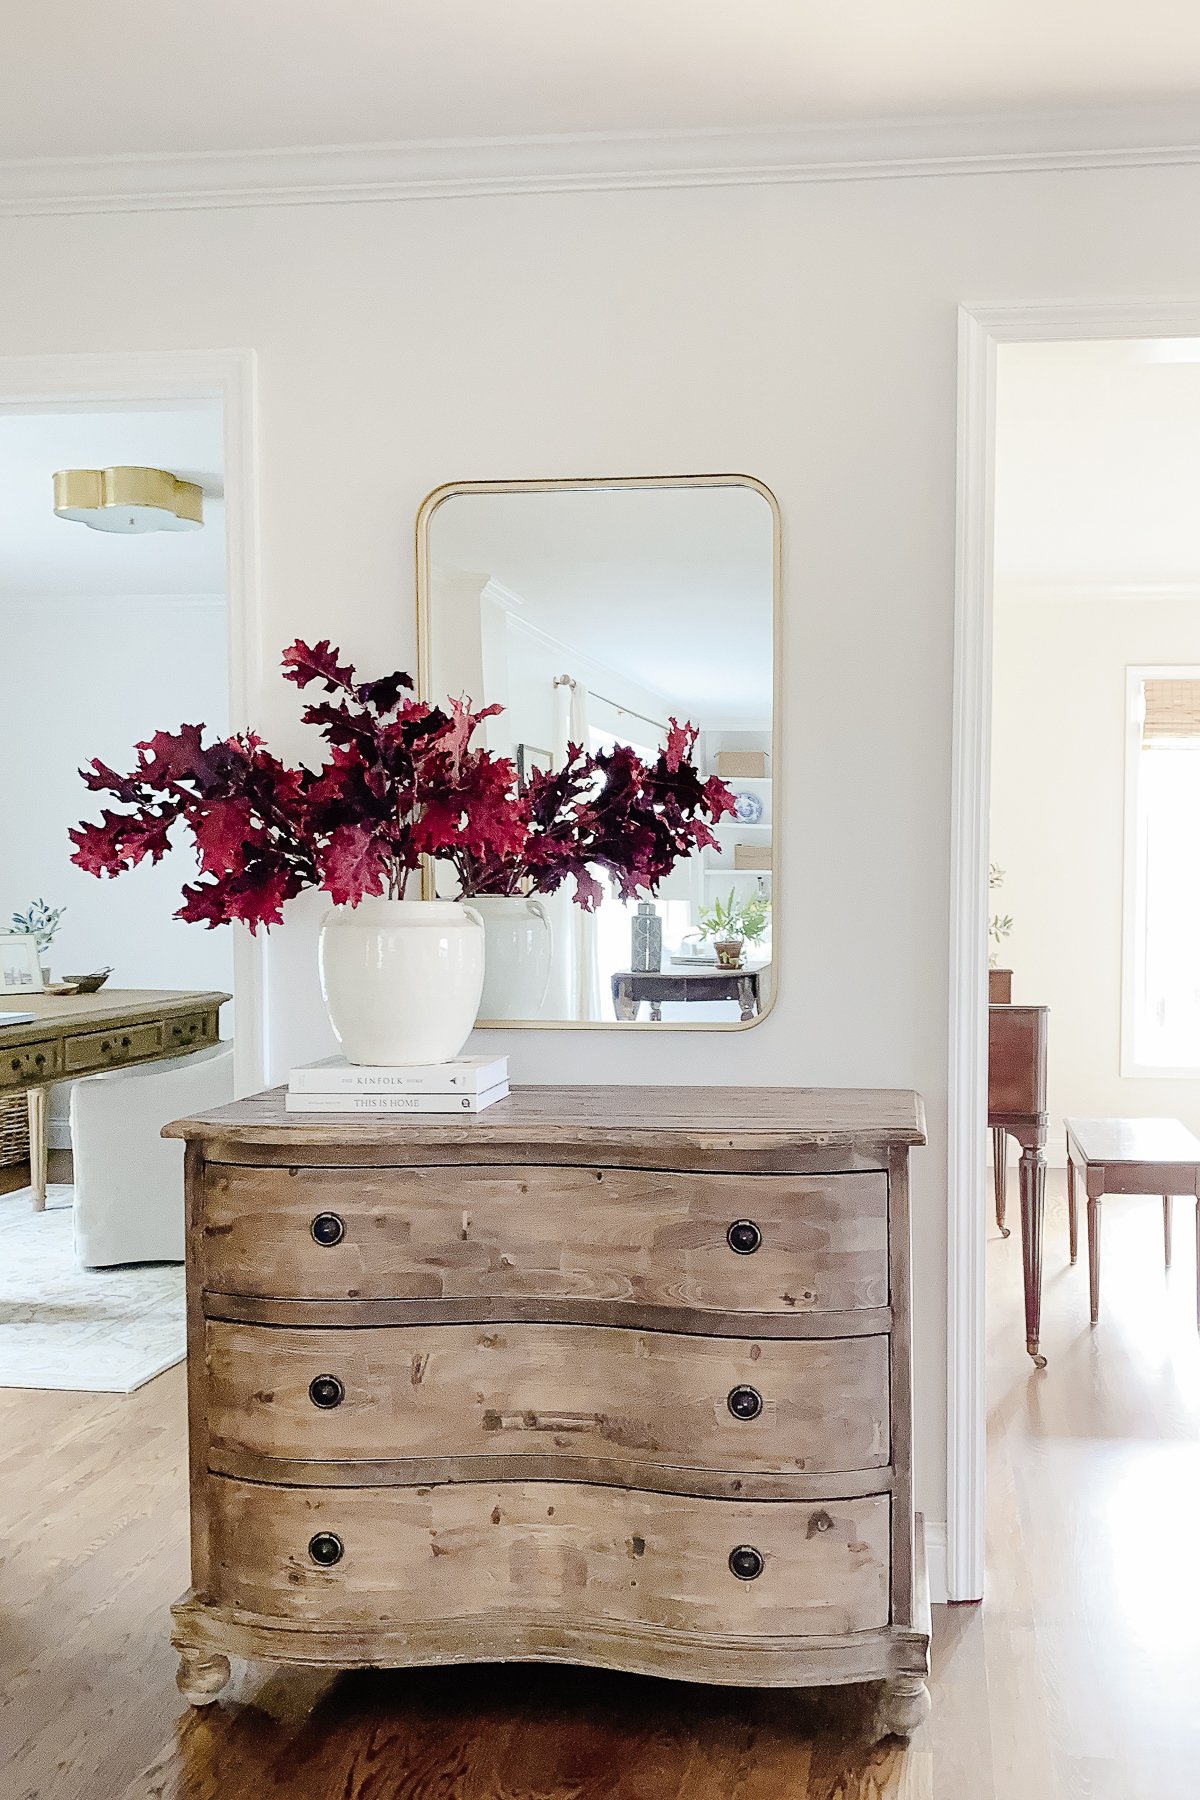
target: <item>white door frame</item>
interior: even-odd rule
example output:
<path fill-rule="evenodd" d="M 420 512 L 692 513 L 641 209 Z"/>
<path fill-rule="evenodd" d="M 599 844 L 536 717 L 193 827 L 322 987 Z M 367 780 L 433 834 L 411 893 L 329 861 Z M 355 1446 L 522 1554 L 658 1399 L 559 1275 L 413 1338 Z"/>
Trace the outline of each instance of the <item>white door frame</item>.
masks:
<path fill-rule="evenodd" d="M 985 1358 L 985 1138 L 987 1094 L 987 947 L 992 671 L 992 580 L 996 346 L 1005 342 L 1200 336 L 1200 299 L 1140 300 L 959 307 L 957 537 L 953 691 L 948 1104 L 947 1535 L 947 1592 L 951 1601 L 982 1599 L 984 1579 Z M 1023 1340 L 1013 1339 L 1013 1355 L 1025 1356 Z"/>
<path fill-rule="evenodd" d="M 218 399 L 223 404 L 227 562 L 228 656 L 231 722 L 236 730 L 248 728 L 250 704 L 260 691 L 261 642 L 258 575 L 255 430 L 255 357 L 251 351 L 179 351 L 0 356 L 0 408 L 103 403 L 124 407 L 147 401 Z M 234 925 L 234 983 L 236 999 L 235 1072 L 238 1093 L 255 1092 L 265 1081 L 265 960 L 262 944 L 245 927 Z"/>

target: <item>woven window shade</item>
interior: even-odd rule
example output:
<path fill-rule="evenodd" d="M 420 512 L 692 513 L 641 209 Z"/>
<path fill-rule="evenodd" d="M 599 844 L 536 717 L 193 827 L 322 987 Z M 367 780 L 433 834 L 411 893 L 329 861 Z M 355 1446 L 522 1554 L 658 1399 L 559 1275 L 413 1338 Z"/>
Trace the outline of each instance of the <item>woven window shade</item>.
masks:
<path fill-rule="evenodd" d="M 1163 739 L 1200 738 L 1200 679 L 1148 679 L 1143 684 L 1145 711 L 1143 730 L 1143 744 Z"/>

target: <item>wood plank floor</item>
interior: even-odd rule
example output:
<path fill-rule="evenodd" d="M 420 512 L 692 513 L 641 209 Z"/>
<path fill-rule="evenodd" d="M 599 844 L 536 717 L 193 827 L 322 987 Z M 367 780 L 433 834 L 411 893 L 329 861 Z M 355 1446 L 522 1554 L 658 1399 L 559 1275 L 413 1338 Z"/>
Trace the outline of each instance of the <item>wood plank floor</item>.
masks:
<path fill-rule="evenodd" d="M 164 1608 L 185 1584 L 184 1381 L 176 1369 L 128 1399 L 0 1391 L 0 1779 L 3 1800 L 499 1800 L 1077 1800 L 1193 1800 L 1200 1791 L 1200 1391 L 1190 1219 L 1180 1200 L 1175 1271 L 1163 1277 L 1159 1201 L 1107 1203 L 1103 1323 L 1088 1330 L 1085 1267 L 1067 1270 L 1060 1177 L 1051 1176 L 1045 1314 L 1046 1372 L 1035 1374 L 1022 1349 L 1018 1239 L 990 1242 L 990 1390 L 989 1599 L 985 1608 L 939 1608 L 935 1626 L 933 1718 L 907 1752 L 892 1744 L 865 1751 L 857 1735 L 867 1697 L 858 1689 L 810 1697 L 707 1690 L 584 1671 L 524 1668 L 314 1677 L 308 1673 L 240 1670 L 232 1698 L 201 1714 L 184 1710 L 175 1690 Z"/>

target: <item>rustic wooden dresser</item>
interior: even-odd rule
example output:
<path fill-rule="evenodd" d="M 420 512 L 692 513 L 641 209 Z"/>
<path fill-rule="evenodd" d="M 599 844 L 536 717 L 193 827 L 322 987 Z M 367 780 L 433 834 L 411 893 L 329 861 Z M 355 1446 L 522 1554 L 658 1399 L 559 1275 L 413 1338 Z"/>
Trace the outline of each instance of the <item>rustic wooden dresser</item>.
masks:
<path fill-rule="evenodd" d="M 166 1128 L 187 1141 L 192 1590 L 173 1609 L 181 1691 L 197 1706 L 213 1700 L 229 1678 L 229 1655 L 349 1667 L 547 1658 L 720 1684 L 786 1686 L 884 1680 L 876 1729 L 907 1735 L 926 1717 L 929 1616 L 921 1524 L 912 1507 L 908 1150 L 924 1141 L 923 1106 L 910 1091 L 522 1088 L 477 1118 L 288 1115 L 275 1092 Z"/>

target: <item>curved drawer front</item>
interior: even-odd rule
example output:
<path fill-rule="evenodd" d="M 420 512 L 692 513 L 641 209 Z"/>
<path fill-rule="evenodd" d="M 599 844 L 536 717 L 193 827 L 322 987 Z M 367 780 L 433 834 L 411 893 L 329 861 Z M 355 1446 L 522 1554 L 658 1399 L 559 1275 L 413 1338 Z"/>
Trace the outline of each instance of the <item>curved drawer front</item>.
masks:
<path fill-rule="evenodd" d="M 212 1292 L 259 1298 L 341 1300 L 364 1298 L 427 1300 L 494 1297 L 623 1302 L 637 1305 L 789 1314 L 881 1307 L 888 1301 L 887 1178 L 882 1172 L 825 1175 L 741 1176 L 549 1167 L 439 1167 L 414 1169 L 260 1168 L 214 1164 L 206 1172 L 202 1242 L 205 1286 Z"/>
<path fill-rule="evenodd" d="M 476 1620 L 515 1611 L 551 1619 L 637 1624 L 730 1637 L 840 1634 L 880 1628 L 888 1622 L 889 1502 L 886 1496 L 819 1503 L 707 1500 L 552 1482 L 467 1483 L 420 1488 L 318 1489 L 281 1488 L 210 1476 L 214 1601 L 268 1618 L 319 1625 L 371 1626 L 395 1619 L 411 1625 Z"/>
<path fill-rule="evenodd" d="M 888 1348 L 887 1338 L 747 1340 L 569 1325 L 291 1329 L 207 1322 L 210 1436 L 214 1447 L 275 1458 L 344 1461 L 525 1455 L 552 1472 L 554 1458 L 594 1458 L 619 1479 L 622 1466 L 635 1464 L 744 1472 L 842 1472 L 885 1467 L 889 1459 Z"/>

